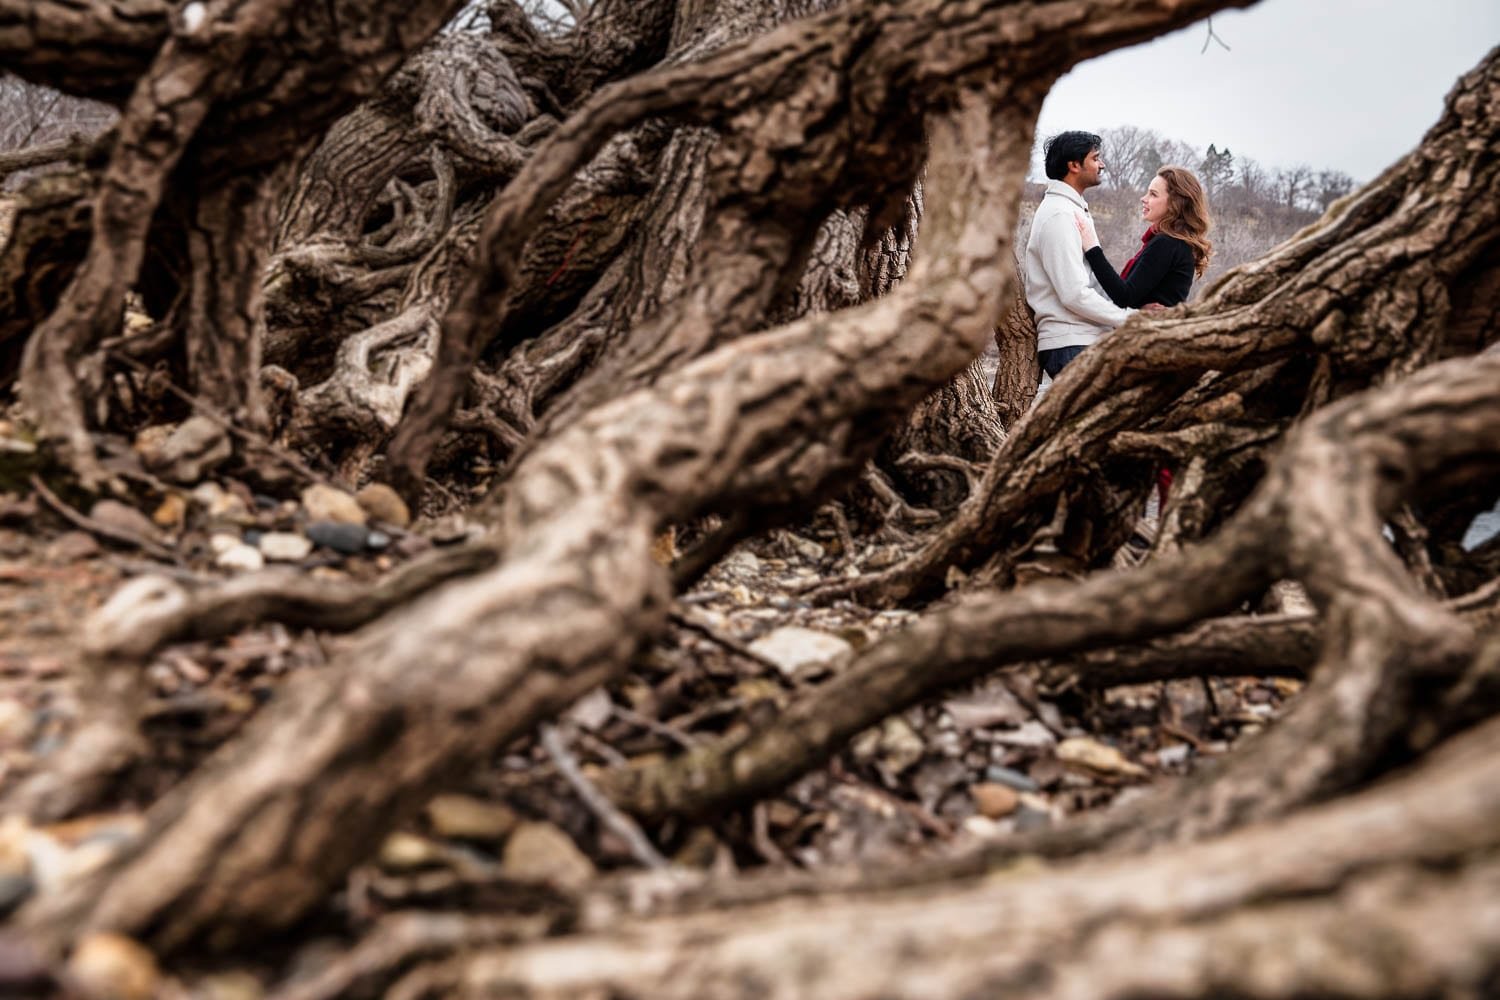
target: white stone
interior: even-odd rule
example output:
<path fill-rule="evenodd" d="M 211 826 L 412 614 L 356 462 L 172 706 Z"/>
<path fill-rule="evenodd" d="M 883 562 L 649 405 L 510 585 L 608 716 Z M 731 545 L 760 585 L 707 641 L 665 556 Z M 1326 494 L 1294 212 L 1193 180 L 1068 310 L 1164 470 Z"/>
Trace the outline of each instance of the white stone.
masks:
<path fill-rule="evenodd" d="M 837 636 L 798 626 L 786 626 L 777 629 L 749 644 L 752 651 L 775 663 L 784 674 L 791 676 L 814 667 L 838 667 L 853 656 L 853 647 L 845 640 Z"/>
<path fill-rule="evenodd" d="M 216 556 L 220 556 L 243 543 L 241 538 L 236 535 L 228 533 L 213 533 L 209 539 L 209 547 Z"/>
<path fill-rule="evenodd" d="M 246 544 L 241 543 L 221 553 L 215 560 L 215 564 L 222 568 L 245 572 L 251 572 L 261 570 L 264 566 L 265 558 L 259 550 Z"/>
<path fill-rule="evenodd" d="M 268 532 L 261 537 L 258 544 L 259 550 L 266 560 L 274 562 L 297 562 L 303 560 L 312 552 L 313 542 L 303 535 L 289 532 Z"/>
<path fill-rule="evenodd" d="M 729 571 L 755 574 L 761 570 L 761 561 L 751 552 L 741 549 L 733 552 L 723 560 L 722 567 Z"/>

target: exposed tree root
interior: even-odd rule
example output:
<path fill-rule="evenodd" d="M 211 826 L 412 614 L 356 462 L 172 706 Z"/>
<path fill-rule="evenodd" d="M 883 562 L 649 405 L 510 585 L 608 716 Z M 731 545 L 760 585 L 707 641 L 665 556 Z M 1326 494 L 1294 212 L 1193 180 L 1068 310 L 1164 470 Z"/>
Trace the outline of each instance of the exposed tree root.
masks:
<path fill-rule="evenodd" d="M 1026 865 L 995 869 L 989 877 L 937 882 L 940 867 L 918 872 L 921 884 L 910 889 L 848 893 L 807 885 L 804 892 L 723 908 L 724 900 L 698 897 L 674 916 L 625 920 L 617 909 L 591 908 L 592 919 L 571 936 L 467 956 L 449 996 L 565 997 L 596 991 L 666 997 L 935 996 L 1180 997 L 1320 995 L 1374 997 L 1482 992 L 1496 972 L 1500 943 L 1500 871 L 1494 863 L 1500 814 L 1500 724 L 1493 721 L 1441 748 L 1416 770 L 1354 796 L 1210 841 L 1140 857 L 1083 861 L 1039 871 Z"/>
<path fill-rule="evenodd" d="M 1045 583 L 1005 594 L 971 594 L 872 648 L 812 696 L 798 701 L 768 727 L 695 750 L 674 762 L 615 775 L 609 790 L 630 809 L 643 814 L 696 813 L 763 794 L 816 767 L 862 729 L 923 699 L 1005 664 L 1160 636 L 1229 609 L 1289 572 L 1305 581 L 1333 618 L 1314 683 L 1289 719 L 1239 759 L 1238 773 L 1264 776 L 1248 791 L 1222 773 L 1202 788 L 1241 804 L 1204 806 L 1210 833 L 1261 809 L 1278 812 L 1346 784 L 1389 745 L 1415 683 L 1437 675 L 1452 679 L 1474 654 L 1471 628 L 1424 596 L 1382 540 L 1377 505 L 1392 505 L 1391 484 L 1410 484 L 1439 463 L 1467 460 L 1500 442 L 1500 407 L 1489 400 L 1500 381 L 1500 355 L 1492 350 L 1481 359 L 1445 363 L 1387 391 L 1356 397 L 1323 413 L 1297 432 L 1248 508 L 1205 544 L 1134 570 L 1097 575 L 1071 587 Z M 1152 817 L 1148 841 L 1184 820 L 1182 809 L 1140 811 Z M 1326 757 L 1309 757 L 1309 746 L 1323 747 Z M 1128 824 L 1109 819 L 1111 831 Z"/>

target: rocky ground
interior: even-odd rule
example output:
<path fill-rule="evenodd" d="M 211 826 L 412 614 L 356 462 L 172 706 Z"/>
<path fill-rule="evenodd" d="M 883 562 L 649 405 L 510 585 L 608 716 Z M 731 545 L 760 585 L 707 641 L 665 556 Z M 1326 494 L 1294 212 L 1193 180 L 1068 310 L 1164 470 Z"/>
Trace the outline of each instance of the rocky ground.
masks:
<path fill-rule="evenodd" d="M 1148 783 L 1190 772 L 1275 716 L 1295 681 L 1183 681 L 1092 692 L 1048 690 L 1024 671 L 1005 675 L 894 717 L 862 735 L 833 763 L 759 806 L 700 825 L 671 821 L 646 829 L 646 853 L 579 793 L 602 768 L 673 752 L 761 720 L 840 670 L 859 649 L 916 618 L 915 610 L 876 610 L 845 602 L 816 607 L 798 596 L 815 580 L 877 568 L 900 555 L 893 545 L 868 545 L 851 552 L 830 518 L 816 517 L 797 531 L 777 531 L 735 549 L 677 601 L 667 633 L 619 684 L 584 697 L 545 739 L 518 744 L 452 792 L 434 799 L 418 822 L 395 836 L 331 906 L 332 922 L 312 933 L 333 949 L 380 914 L 415 904 L 452 903 L 455 887 L 480 881 L 565 891 L 611 871 L 652 862 L 654 850 L 676 865 L 722 872 L 899 860 L 1060 822 L 1080 811 L 1108 808 Z M 64 747 L 88 703 L 74 647 L 92 612 L 131 578 L 162 573 L 195 587 L 275 567 L 329 580 L 371 579 L 433 546 L 461 544 L 472 532 L 460 512 L 416 517 L 384 486 L 348 493 L 326 484 L 264 492 L 223 471 L 229 450 L 225 430 L 204 417 L 147 431 L 110 459 L 122 487 L 115 498 L 89 500 L 43 478 L 26 437 L 10 424 L 0 428 L 5 463 L 0 502 L 0 795 L 16 787 Z M 319 669 L 341 638 L 270 625 L 221 642 L 172 646 L 149 666 L 142 728 L 149 748 L 90 815 L 35 829 L 17 816 L 0 822 L 0 913 L 113 851 L 140 830 L 143 809 L 245 724 L 294 672 Z M 187 995 L 254 996 L 281 971 L 269 967 L 204 978 Z M 103 959 L 146 968 L 150 960 L 122 945 Z M 672 558 L 676 539 L 662 538 L 659 557 Z"/>

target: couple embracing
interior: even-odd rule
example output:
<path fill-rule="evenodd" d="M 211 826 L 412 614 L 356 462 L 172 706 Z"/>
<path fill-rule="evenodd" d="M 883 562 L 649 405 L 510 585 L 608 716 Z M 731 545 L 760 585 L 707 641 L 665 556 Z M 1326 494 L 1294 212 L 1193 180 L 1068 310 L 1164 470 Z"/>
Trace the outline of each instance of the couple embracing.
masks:
<path fill-rule="evenodd" d="M 1034 218 L 1025 254 L 1024 273 L 1027 300 L 1035 313 L 1040 367 L 1053 378 L 1087 347 L 1122 323 L 1137 310 L 1153 311 L 1185 302 L 1194 279 L 1204 273 L 1213 250 L 1206 235 L 1210 226 L 1206 200 L 1198 179 L 1186 167 L 1162 166 L 1141 199 L 1142 219 L 1148 224 L 1138 252 L 1117 272 L 1107 259 L 1098 241 L 1083 192 L 1101 182 L 1100 136 L 1071 130 L 1050 138 L 1045 145 L 1046 190 Z"/>

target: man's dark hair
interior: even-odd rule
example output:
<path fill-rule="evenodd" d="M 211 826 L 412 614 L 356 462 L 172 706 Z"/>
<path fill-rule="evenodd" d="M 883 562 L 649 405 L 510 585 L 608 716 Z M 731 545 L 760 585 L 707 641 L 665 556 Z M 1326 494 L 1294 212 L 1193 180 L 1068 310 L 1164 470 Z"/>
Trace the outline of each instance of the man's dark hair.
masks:
<path fill-rule="evenodd" d="M 1055 180 L 1063 180 L 1067 177 L 1069 163 L 1074 162 L 1082 163 L 1091 152 L 1101 148 L 1102 140 L 1099 135 L 1082 131 L 1066 131 L 1053 136 L 1046 141 L 1044 148 L 1046 177 Z"/>

